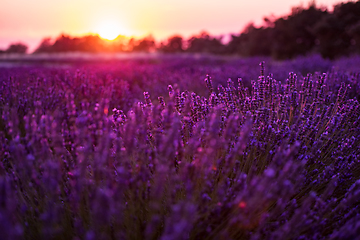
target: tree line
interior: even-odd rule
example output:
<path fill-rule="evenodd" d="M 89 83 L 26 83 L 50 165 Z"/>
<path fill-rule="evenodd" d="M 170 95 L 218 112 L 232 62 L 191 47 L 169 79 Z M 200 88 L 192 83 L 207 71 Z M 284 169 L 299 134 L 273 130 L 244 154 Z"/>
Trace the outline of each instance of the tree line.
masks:
<path fill-rule="evenodd" d="M 247 56 L 270 56 L 276 59 L 286 59 L 308 54 L 316 53 L 320 54 L 325 58 L 331 59 L 352 54 L 360 54 L 360 0 L 354 2 L 340 3 L 334 6 L 334 11 L 329 11 L 324 7 L 319 7 L 313 2 L 307 7 L 300 6 L 294 7 L 288 16 L 280 17 L 264 17 L 264 26 L 257 27 L 250 22 L 240 34 L 232 34 L 229 42 L 224 43 L 221 37 L 216 37 L 204 32 L 186 39 L 179 35 L 170 36 L 166 41 L 157 43 L 152 36 L 147 36 L 141 39 L 129 38 L 121 36 L 112 41 L 105 40 L 96 35 L 92 35 L 81 37 L 73 37 L 63 34 L 53 41 L 49 38 L 44 39 L 34 53 L 47 53 L 80 51 L 81 52 L 150 52 L 155 51 L 165 53 L 203 53 Z M 11 45 L 7 50 L 1 52 L 26 52 L 27 47 L 23 44 L 19 43 Z"/>

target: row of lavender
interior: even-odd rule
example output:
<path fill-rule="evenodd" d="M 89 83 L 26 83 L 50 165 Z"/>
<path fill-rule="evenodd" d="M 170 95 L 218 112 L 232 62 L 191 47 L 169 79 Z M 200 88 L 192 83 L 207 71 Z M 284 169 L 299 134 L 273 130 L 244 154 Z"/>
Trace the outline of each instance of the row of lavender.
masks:
<path fill-rule="evenodd" d="M 285 83 L 277 82 L 272 75 L 265 76 L 262 63 L 260 77 L 247 88 L 240 78 L 236 84 L 231 80 L 215 89 L 209 76 L 204 79 L 209 92 L 201 96 L 169 85 L 168 96 L 152 99 L 147 91 L 143 101 L 133 105 L 127 113 L 118 109 L 131 94 L 126 82 L 104 77 L 102 83 L 94 75 L 77 72 L 73 75 L 53 77 L 35 70 L 37 79 L 16 77 L 1 81 L 0 160 L 0 230 L 3 239 L 304 239 L 353 239 L 360 230 L 360 179 L 360 110 L 358 101 L 348 96 L 359 96 L 354 80 L 360 76 L 335 73 L 309 75 L 303 78 L 291 73 Z M 354 82 L 355 88 L 342 82 Z"/>
<path fill-rule="evenodd" d="M 63 94 L 68 90 L 75 95 L 76 100 L 80 101 L 84 100 L 96 102 L 101 99 L 101 95 L 105 92 L 114 94 L 111 104 L 127 112 L 132 106 L 133 102 L 141 101 L 143 92 L 148 91 L 155 97 L 166 94 L 166 88 L 168 84 L 177 84 L 182 89 L 186 89 L 205 97 L 208 93 L 201 83 L 206 73 L 213 77 L 214 86 L 225 85 L 228 78 L 236 79 L 242 77 L 245 87 L 251 88 L 251 79 L 257 79 L 259 70 L 257 64 L 261 61 L 266 60 L 265 76 L 272 73 L 276 79 L 284 83 L 289 72 L 297 73 L 300 78 L 308 73 L 323 72 L 328 72 L 339 81 L 331 81 L 327 84 L 334 84 L 336 90 L 340 87 L 340 83 L 351 84 L 348 97 L 355 98 L 360 91 L 360 57 L 356 56 L 330 61 L 316 55 L 304 57 L 299 57 L 293 60 L 288 60 L 280 62 L 267 58 L 252 57 L 247 59 L 196 55 L 185 56 L 181 55 L 166 55 L 164 56 L 143 56 L 119 60 L 91 61 L 80 61 L 68 59 L 47 58 L 43 60 L 26 62 L 0 62 L 0 81 L 7 81 L 10 77 L 17 82 L 27 81 L 36 82 L 45 89 L 40 89 L 33 84 L 29 86 L 31 91 L 36 88 L 36 92 L 41 91 L 50 96 L 47 92 L 50 87 L 52 91 L 51 96 Z M 25 88 L 25 93 L 29 94 Z M 26 99 L 30 100 L 28 95 Z"/>

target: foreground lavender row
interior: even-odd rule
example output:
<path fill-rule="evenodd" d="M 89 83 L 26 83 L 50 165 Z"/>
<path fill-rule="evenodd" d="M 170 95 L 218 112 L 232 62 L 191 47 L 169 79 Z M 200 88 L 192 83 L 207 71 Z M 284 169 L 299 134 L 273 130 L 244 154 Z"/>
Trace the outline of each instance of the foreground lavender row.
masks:
<path fill-rule="evenodd" d="M 356 239 L 360 232 L 360 149 L 360 108 L 357 100 L 349 99 L 348 94 L 359 96 L 334 73 L 299 78 L 291 72 L 285 85 L 264 74 L 264 67 L 261 63 L 260 77 L 252 83 L 252 90 L 245 88 L 240 78 L 236 84 L 229 79 L 227 86 L 214 89 L 210 76 L 205 79 L 208 90 L 207 98 L 169 85 L 169 96 L 153 102 L 148 92 L 144 92 L 144 101 L 136 104 L 126 114 L 113 106 L 117 103 L 116 94 L 106 93 L 100 98 L 84 97 L 89 88 L 97 88 L 89 82 L 74 92 L 63 84 L 42 80 L 43 88 L 38 82 L 9 80 L 1 83 L 1 112 L 0 217 L 0 230 L 3 239 Z"/>

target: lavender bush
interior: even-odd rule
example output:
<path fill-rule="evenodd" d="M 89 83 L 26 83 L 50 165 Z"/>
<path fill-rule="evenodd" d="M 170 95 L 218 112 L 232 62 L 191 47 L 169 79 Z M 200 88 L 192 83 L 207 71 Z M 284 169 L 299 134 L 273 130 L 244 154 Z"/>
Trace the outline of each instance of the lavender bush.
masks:
<path fill-rule="evenodd" d="M 73 75 L 35 70 L 25 79 L 22 74 L 2 80 L 0 89 L 0 144 L 0 231 L 4 239 L 356 239 L 360 232 L 360 150 L 360 107 L 355 97 L 359 96 L 359 75 L 338 72 L 333 69 L 325 74 L 316 73 L 301 77 L 291 72 L 285 82 L 278 81 L 270 74 L 266 77 L 264 63 L 260 63 L 260 77 L 250 83 L 240 78 L 235 82 L 230 79 L 217 89 L 208 75 L 203 84 L 208 90 L 200 95 L 191 91 L 182 91 L 181 84 L 168 86 L 168 95 L 157 99 L 144 92 L 142 101 L 134 103 L 127 112 L 128 98 L 134 98 L 134 91 L 127 81 L 95 76 L 91 73 L 77 72 Z"/>

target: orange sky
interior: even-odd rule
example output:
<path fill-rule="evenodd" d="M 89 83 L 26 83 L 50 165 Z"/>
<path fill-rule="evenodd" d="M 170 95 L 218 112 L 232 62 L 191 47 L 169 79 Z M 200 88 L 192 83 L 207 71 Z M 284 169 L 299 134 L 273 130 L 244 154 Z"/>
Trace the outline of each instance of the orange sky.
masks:
<path fill-rule="evenodd" d="M 291 7 L 301 5 L 307 6 L 309 1 L 291 0 L 197 0 L 106 0 L 99 1 L 89 0 L 1 0 L 0 9 L 0 49 L 5 49 L 11 43 L 20 41 L 28 45 L 32 52 L 38 45 L 43 37 L 56 37 L 61 33 L 66 33 L 74 36 L 101 32 L 110 25 L 116 33 L 140 37 L 151 34 L 158 40 L 163 40 L 174 34 L 180 34 L 186 37 L 197 34 L 203 29 L 214 35 L 238 33 L 251 21 L 258 25 L 262 24 L 263 17 L 273 14 L 277 17 L 290 13 Z M 317 6 L 322 5 L 331 10 L 333 5 L 341 0 L 316 0 Z"/>

